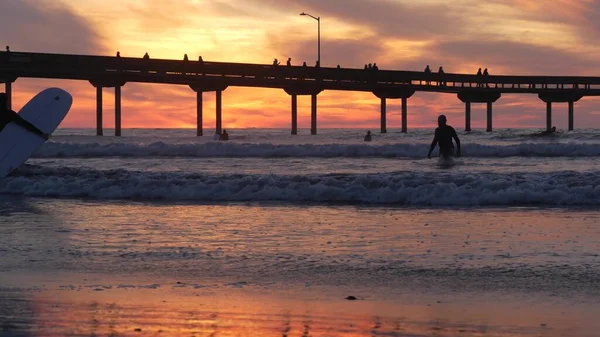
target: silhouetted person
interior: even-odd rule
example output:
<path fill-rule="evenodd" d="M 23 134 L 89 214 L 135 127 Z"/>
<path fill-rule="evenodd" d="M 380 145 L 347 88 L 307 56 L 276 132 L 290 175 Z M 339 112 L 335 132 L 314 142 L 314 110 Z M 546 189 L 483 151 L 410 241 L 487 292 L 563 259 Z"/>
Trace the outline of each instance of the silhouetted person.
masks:
<path fill-rule="evenodd" d="M 532 135 L 536 136 L 551 136 L 555 134 L 556 132 L 556 128 L 554 125 L 550 130 L 546 130 Z"/>
<path fill-rule="evenodd" d="M 304 61 L 302 65 L 302 67 L 306 68 L 307 66 L 306 62 Z"/>
<path fill-rule="evenodd" d="M 483 76 L 482 71 L 482 70 L 483 69 L 479 68 L 476 75 L 477 77 L 477 87 L 482 87 L 483 85 L 482 86 L 482 81 L 481 77 Z"/>
<path fill-rule="evenodd" d="M 291 66 L 291 58 L 288 58 L 287 62 L 287 66 Z"/>
<path fill-rule="evenodd" d="M 375 64 L 377 63 L 373 63 L 372 69 L 374 70 L 378 70 L 379 69 L 377 65 Z"/>
<path fill-rule="evenodd" d="M 452 140 L 453 138 L 455 140 L 457 147 L 456 156 L 460 158 L 461 152 L 460 140 L 457 135 L 455 130 L 450 126 L 446 124 L 447 120 L 445 115 L 440 115 L 438 118 L 438 127 L 435 131 L 435 135 L 429 150 L 428 154 L 428 158 L 431 158 L 431 154 L 437 145 L 439 144 L 439 149 L 440 155 L 447 159 L 455 154 L 454 151 L 454 146 Z"/>
<path fill-rule="evenodd" d="M 424 72 L 426 75 L 426 85 L 430 85 L 431 83 L 430 79 L 429 78 L 430 73 L 431 75 L 431 70 L 429 65 L 427 65 L 424 71 Z"/>
<path fill-rule="evenodd" d="M 445 73 L 442 66 L 440 66 L 438 70 L 438 74 L 442 75 L 446 74 Z M 440 80 L 440 84 L 441 86 L 445 86 L 446 85 L 446 81 L 442 80 Z"/>
<path fill-rule="evenodd" d="M 317 59 L 315 66 L 316 68 L 320 68 L 320 63 Z"/>
<path fill-rule="evenodd" d="M 7 44 L 6 48 L 6 52 L 10 52 L 10 48 Z"/>
<path fill-rule="evenodd" d="M 364 69 L 367 70 L 368 70 L 368 66 L 369 65 L 365 64 Z"/>
<path fill-rule="evenodd" d="M 364 137 L 364 141 L 367 142 L 373 141 L 372 140 L 372 138 L 371 131 L 367 131 L 367 133 Z"/>
<path fill-rule="evenodd" d="M 198 58 L 198 62 L 201 64 L 205 63 L 204 62 L 202 56 L 199 56 Z"/>
<path fill-rule="evenodd" d="M 489 75 L 488 70 L 486 67 L 483 72 L 483 78 L 485 79 L 484 83 L 485 81 L 485 86 L 488 87 L 489 87 L 488 83 L 487 78 Z"/>
<path fill-rule="evenodd" d="M 118 51 L 117 51 L 116 56 L 118 58 L 122 57 L 120 56 L 120 52 Z"/>
<path fill-rule="evenodd" d="M 229 140 L 229 136 L 226 130 L 224 129 L 221 135 L 220 136 L 220 140 L 223 141 L 227 141 Z"/>
<path fill-rule="evenodd" d="M 341 69 L 341 66 L 338 64 L 336 68 L 339 69 Z"/>
<path fill-rule="evenodd" d="M 146 52 L 143 57 L 144 60 L 149 60 L 149 54 Z"/>
<path fill-rule="evenodd" d="M 11 122 L 14 122 L 18 125 L 33 133 L 37 134 L 45 140 L 48 140 L 49 135 L 39 129 L 35 126 L 24 119 L 16 112 L 8 108 L 8 96 L 4 93 L 0 93 L 0 131 L 2 131 L 6 125 L 7 125 Z"/>
<path fill-rule="evenodd" d="M 272 65 L 275 66 L 281 65 L 280 64 L 280 62 L 275 58 Z"/>
<path fill-rule="evenodd" d="M 185 61 L 189 61 L 188 56 L 187 54 L 184 54 L 184 56 L 183 60 Z"/>

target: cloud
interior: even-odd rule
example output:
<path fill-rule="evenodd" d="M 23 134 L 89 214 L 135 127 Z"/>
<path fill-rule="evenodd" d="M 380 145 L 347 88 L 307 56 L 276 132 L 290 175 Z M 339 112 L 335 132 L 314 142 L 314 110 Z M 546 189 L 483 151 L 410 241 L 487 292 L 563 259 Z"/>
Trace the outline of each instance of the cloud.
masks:
<path fill-rule="evenodd" d="M 103 51 L 102 38 L 88 21 L 74 12 L 68 7 L 56 1 L 30 0 L 20 0 L 18 1 L 3 1 L 1 5 L 2 18 L 0 22 L 0 40 L 11 46 L 11 50 L 55 53 L 94 54 Z"/>

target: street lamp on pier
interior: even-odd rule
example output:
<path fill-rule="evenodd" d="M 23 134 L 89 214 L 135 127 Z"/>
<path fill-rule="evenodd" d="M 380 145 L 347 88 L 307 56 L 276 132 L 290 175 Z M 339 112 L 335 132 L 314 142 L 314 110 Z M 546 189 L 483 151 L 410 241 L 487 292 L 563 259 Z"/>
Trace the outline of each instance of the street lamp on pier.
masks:
<path fill-rule="evenodd" d="M 304 16 L 308 16 L 314 19 L 318 22 L 318 60 L 319 67 L 321 66 L 320 47 L 320 17 L 316 17 L 310 14 L 303 12 L 299 15 Z"/>

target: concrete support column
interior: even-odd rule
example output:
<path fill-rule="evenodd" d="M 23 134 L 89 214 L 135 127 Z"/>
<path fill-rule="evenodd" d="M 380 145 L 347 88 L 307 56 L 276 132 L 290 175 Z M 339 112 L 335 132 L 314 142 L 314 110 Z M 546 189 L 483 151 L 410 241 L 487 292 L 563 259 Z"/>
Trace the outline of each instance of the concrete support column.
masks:
<path fill-rule="evenodd" d="M 573 131 L 574 127 L 574 103 L 573 101 L 569 101 L 568 104 L 568 129 L 569 131 Z"/>
<path fill-rule="evenodd" d="M 552 126 L 552 104 L 549 100 L 547 103 L 546 101 L 546 130 L 549 131 L 551 130 Z"/>
<path fill-rule="evenodd" d="M 103 90 L 102 86 L 97 86 L 96 89 L 96 103 L 97 107 L 96 111 L 97 123 L 97 136 L 102 136 L 103 134 L 103 105 L 102 90 Z"/>
<path fill-rule="evenodd" d="M 115 136 L 121 136 L 121 86 L 116 85 L 118 86 L 115 86 Z"/>
<path fill-rule="evenodd" d="M 221 134 L 222 132 L 222 91 L 218 90 L 216 92 L 216 133 Z"/>
<path fill-rule="evenodd" d="M 487 132 L 491 132 L 492 130 L 492 102 L 487 102 L 487 126 L 486 130 Z"/>
<path fill-rule="evenodd" d="M 7 105 L 8 109 L 12 109 L 12 82 L 8 81 L 6 82 L 5 83 L 5 91 L 7 98 Z"/>
<path fill-rule="evenodd" d="M 465 102 L 465 131 L 471 131 L 471 102 Z"/>
<path fill-rule="evenodd" d="M 202 91 L 198 91 L 196 92 L 197 104 L 197 136 L 202 136 L 203 134 L 203 93 Z"/>
<path fill-rule="evenodd" d="M 297 135 L 297 95 L 292 93 L 291 98 L 291 134 L 293 135 Z"/>
<path fill-rule="evenodd" d="M 386 124 L 387 124 L 386 117 L 386 98 L 384 97 L 382 98 L 381 99 L 381 133 L 387 133 L 387 129 Z"/>
<path fill-rule="evenodd" d="M 316 135 L 317 133 L 317 95 L 312 93 L 311 98 L 311 135 Z"/>
<path fill-rule="evenodd" d="M 403 97 L 401 98 L 402 106 L 402 119 L 401 124 L 402 122 L 402 128 L 401 132 L 403 133 L 407 133 L 407 97 Z"/>

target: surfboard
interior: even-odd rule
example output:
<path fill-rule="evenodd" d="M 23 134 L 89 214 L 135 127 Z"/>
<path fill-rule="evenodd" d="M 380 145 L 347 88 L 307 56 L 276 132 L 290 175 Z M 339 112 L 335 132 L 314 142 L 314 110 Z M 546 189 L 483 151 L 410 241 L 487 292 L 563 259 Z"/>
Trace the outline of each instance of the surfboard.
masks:
<path fill-rule="evenodd" d="M 70 109 L 73 101 L 72 97 L 67 91 L 57 88 L 49 88 L 42 91 L 35 96 L 18 112 L 20 116 L 47 134 L 52 134 L 64 118 Z M 0 178 L 5 177 L 21 165 L 40 147 L 44 144 L 45 140 L 38 135 L 33 133 L 11 121 L 0 133 Z"/>

